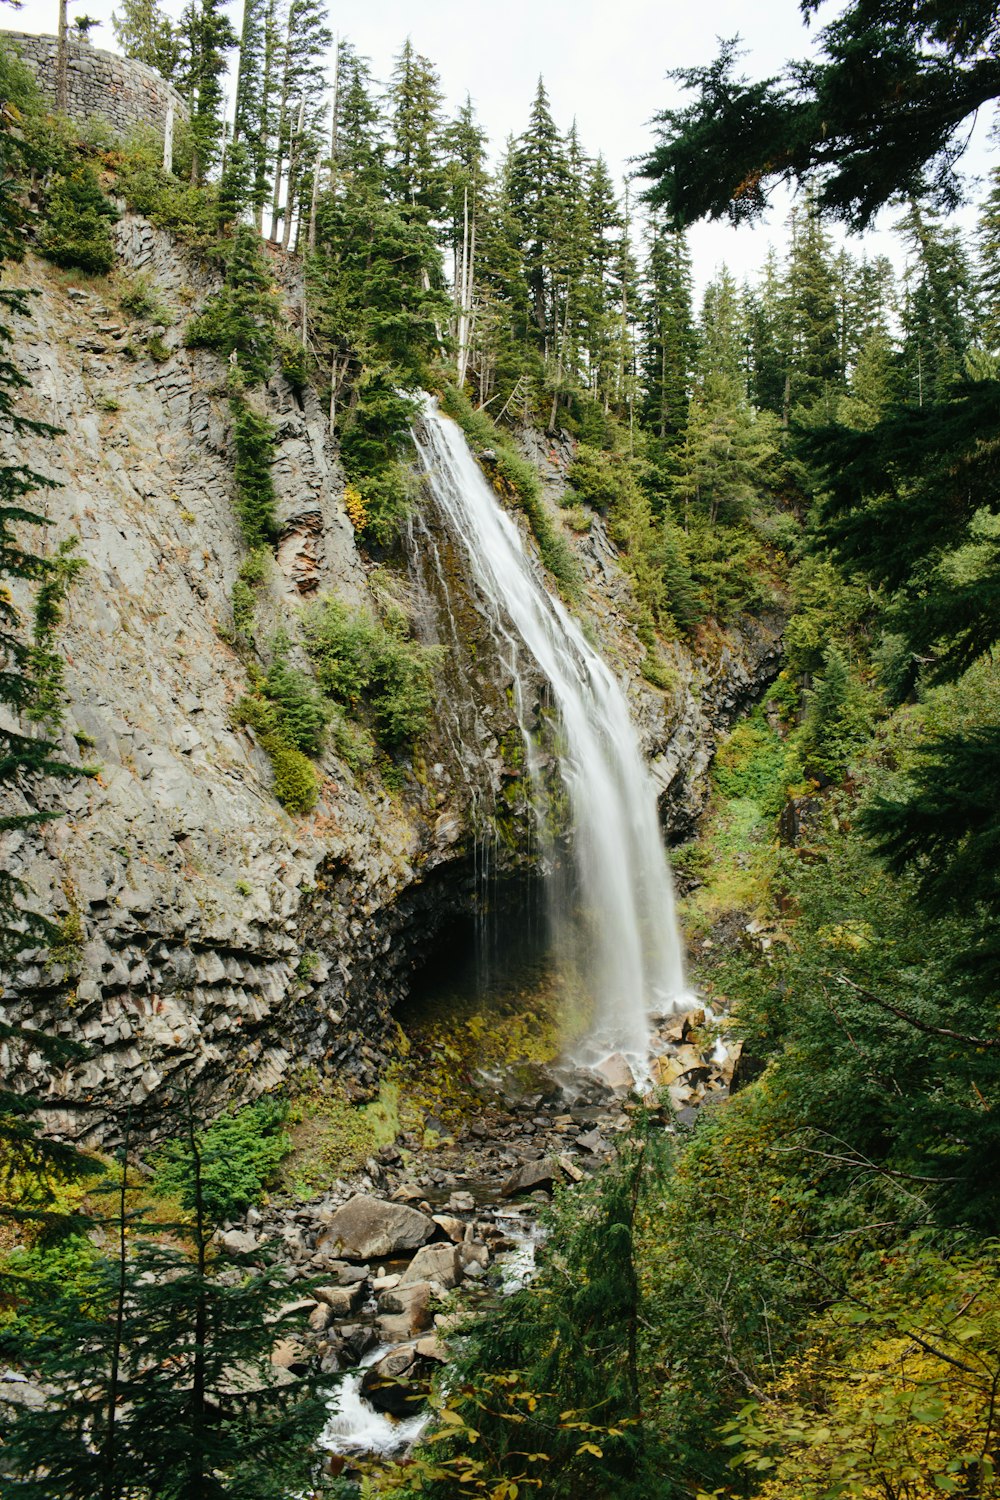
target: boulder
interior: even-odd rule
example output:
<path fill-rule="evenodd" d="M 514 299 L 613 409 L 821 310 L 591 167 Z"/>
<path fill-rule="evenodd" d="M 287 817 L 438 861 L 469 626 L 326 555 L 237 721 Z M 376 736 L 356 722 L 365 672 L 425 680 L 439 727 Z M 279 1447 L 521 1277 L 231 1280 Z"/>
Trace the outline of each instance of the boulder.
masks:
<path fill-rule="evenodd" d="M 380 1313 L 405 1318 L 408 1322 L 407 1337 L 431 1327 L 433 1322 L 433 1316 L 430 1310 L 436 1295 L 436 1288 L 426 1281 L 406 1287 L 400 1287 L 382 1294 L 379 1300 Z"/>
<path fill-rule="evenodd" d="M 427 1245 L 420 1249 L 400 1279 L 400 1288 L 421 1282 L 433 1282 L 448 1291 L 457 1285 L 463 1273 L 458 1248 L 453 1244 L 436 1243 Z"/>
<path fill-rule="evenodd" d="M 628 1092 L 634 1087 L 635 1081 L 631 1067 L 623 1054 L 616 1051 L 595 1066 L 594 1070 L 605 1083 L 616 1093 Z"/>
<path fill-rule="evenodd" d="M 550 1192 L 555 1181 L 561 1180 L 563 1173 L 558 1161 L 552 1158 L 544 1158 L 537 1161 L 527 1162 L 515 1173 L 505 1181 L 501 1188 L 501 1196 L 510 1198 L 538 1190 Z"/>
<path fill-rule="evenodd" d="M 386 1354 L 366 1371 L 361 1383 L 361 1394 L 377 1409 L 399 1418 L 413 1415 L 429 1389 L 430 1364 L 433 1360 L 418 1354 L 415 1344 L 407 1344 Z"/>
<path fill-rule="evenodd" d="M 367 1294 L 367 1282 L 361 1281 L 349 1286 L 325 1286 L 315 1288 L 315 1295 L 318 1301 L 328 1308 L 333 1318 L 340 1319 L 349 1317 L 364 1304 Z"/>
<path fill-rule="evenodd" d="M 445 1214 L 434 1214 L 432 1217 L 434 1222 L 446 1235 L 452 1241 L 457 1244 L 461 1243 L 465 1236 L 466 1226 L 465 1222 L 453 1216 Z"/>
<path fill-rule="evenodd" d="M 477 1270 L 481 1272 L 488 1268 L 490 1261 L 490 1251 L 484 1243 L 473 1241 L 468 1241 L 457 1248 L 458 1265 L 463 1274 L 475 1274 Z"/>
<path fill-rule="evenodd" d="M 430 1217 L 402 1203 L 390 1203 L 365 1194 L 357 1194 L 332 1215 L 316 1248 L 320 1254 L 357 1261 L 367 1261 L 376 1257 L 390 1257 L 420 1248 L 433 1236 L 436 1227 Z"/>

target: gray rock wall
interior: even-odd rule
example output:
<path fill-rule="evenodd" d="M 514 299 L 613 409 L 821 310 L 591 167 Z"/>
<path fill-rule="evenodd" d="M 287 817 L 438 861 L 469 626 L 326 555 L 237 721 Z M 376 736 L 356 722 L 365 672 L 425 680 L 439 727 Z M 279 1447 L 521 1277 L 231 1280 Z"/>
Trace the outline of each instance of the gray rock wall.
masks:
<path fill-rule="evenodd" d="M 52 809 L 57 820 L 0 837 L 0 859 L 28 882 L 34 907 L 64 924 L 62 949 L 0 980 L 0 1016 L 44 1025 L 89 1042 L 93 1055 L 71 1079 L 53 1080 L 54 1093 L 81 1089 L 95 1100 L 152 1104 L 177 1075 L 195 1076 L 214 1105 L 253 1095 L 306 1066 L 335 1070 L 365 1091 L 376 1083 L 391 1009 L 408 993 L 408 977 L 446 922 L 474 910 L 483 876 L 483 816 L 502 806 L 508 821 L 506 846 L 489 854 L 506 874 L 523 874 L 533 821 L 508 758 L 513 722 L 502 674 L 467 597 L 453 631 L 466 642 L 466 665 L 445 632 L 438 721 L 404 794 L 390 796 L 376 773 L 356 778 L 331 750 L 324 753 L 320 802 L 310 816 L 291 818 L 274 801 L 269 760 L 232 711 L 247 686 L 247 667 L 232 646 L 231 590 L 245 551 L 235 516 L 232 437 L 224 368 L 214 355 L 184 348 L 184 324 L 214 287 L 212 273 L 142 218 L 126 213 L 115 228 L 122 271 L 146 274 L 173 317 L 160 332 L 168 357 L 155 362 L 144 349 L 149 330 L 129 323 L 117 302 L 116 282 L 68 277 L 32 257 L 4 271 L 9 282 L 39 289 L 17 327 L 18 361 L 31 382 L 20 409 L 63 429 L 56 438 L 27 440 L 20 458 L 61 486 L 39 497 L 54 524 L 30 540 L 41 551 L 74 534 L 87 567 L 70 594 L 62 633 L 68 698 L 60 754 L 97 774 L 8 797 L 11 812 Z M 676 646 L 677 688 L 660 693 L 641 678 L 643 649 L 629 623 L 632 592 L 599 523 L 579 546 L 591 619 L 628 692 L 662 791 L 665 820 L 675 836 L 688 833 L 700 807 L 716 730 L 774 673 L 777 628 L 751 622 L 716 661 L 698 661 Z M 297 608 L 324 591 L 356 604 L 387 583 L 359 554 L 343 502 L 343 477 L 319 395 L 275 379 L 265 394 L 280 438 L 274 468 L 282 531 L 259 610 L 261 640 L 282 625 L 295 634 Z M 547 469 L 553 492 L 563 480 L 558 462 Z M 12 1065 L 0 1046 L 0 1073 Z"/>
<path fill-rule="evenodd" d="M 188 107 L 180 94 L 150 67 L 70 38 L 67 42 L 67 112 L 72 118 L 83 121 L 95 115 L 105 119 L 122 133 L 142 123 L 163 131 L 168 107 L 173 106 L 176 121 L 188 119 Z M 57 37 L 4 30 L 0 36 L 13 47 L 35 74 L 40 91 L 47 101 L 55 104 Z"/>

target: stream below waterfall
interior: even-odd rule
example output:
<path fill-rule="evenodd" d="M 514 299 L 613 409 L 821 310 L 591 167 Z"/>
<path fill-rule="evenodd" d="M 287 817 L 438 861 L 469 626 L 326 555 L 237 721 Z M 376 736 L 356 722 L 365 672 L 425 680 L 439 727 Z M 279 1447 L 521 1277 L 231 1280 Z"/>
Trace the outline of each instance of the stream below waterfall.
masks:
<path fill-rule="evenodd" d="M 319 1308 L 309 1318 L 326 1339 L 323 1369 L 341 1371 L 322 1442 L 334 1465 L 397 1455 L 417 1441 L 428 1420 L 424 1400 L 435 1370 L 446 1371 L 456 1295 L 466 1317 L 485 1298 L 515 1294 L 532 1277 L 540 1234 L 538 1214 L 557 1186 L 584 1182 L 614 1150 L 615 1136 L 629 1129 L 637 1087 L 671 1130 L 706 1098 L 726 1091 L 732 1058 L 688 993 L 656 798 L 624 692 L 573 616 L 553 593 L 458 429 L 427 396 L 413 435 L 430 506 L 461 561 L 462 581 L 491 640 L 521 733 L 546 895 L 539 902 L 537 886 L 506 912 L 484 900 L 477 925 L 458 919 L 436 947 L 401 1019 L 410 1045 L 400 1088 L 400 1143 L 370 1162 L 358 1196 L 325 1208 L 314 1243 L 319 1253 L 354 1216 L 422 1214 L 425 1244 L 399 1261 L 336 1245 L 339 1287 L 324 1289 L 329 1301 L 347 1308 L 347 1318 L 336 1323 Z M 433 531 L 424 521 L 410 533 L 426 595 L 437 600 L 437 638 L 461 651 L 458 602 Z M 462 764 L 463 715 L 451 705 L 447 731 Z"/>

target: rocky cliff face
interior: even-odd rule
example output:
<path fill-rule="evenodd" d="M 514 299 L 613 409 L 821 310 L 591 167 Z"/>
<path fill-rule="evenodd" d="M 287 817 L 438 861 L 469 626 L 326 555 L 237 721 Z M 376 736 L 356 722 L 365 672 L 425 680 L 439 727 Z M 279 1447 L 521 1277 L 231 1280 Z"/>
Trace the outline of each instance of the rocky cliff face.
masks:
<path fill-rule="evenodd" d="M 35 906 L 61 920 L 66 940 L 57 953 L 13 976 L 1 998 L 6 1008 L 88 1040 L 94 1051 L 71 1082 L 90 1096 L 148 1102 L 178 1071 L 193 1072 L 217 1103 L 263 1090 L 305 1064 L 337 1069 L 360 1090 L 375 1084 L 388 1015 L 443 922 L 473 908 L 477 897 L 475 842 L 483 806 L 496 806 L 511 778 L 503 747 L 513 727 L 502 689 L 481 657 L 463 706 L 443 675 L 439 724 L 403 793 L 390 795 L 373 774 L 361 782 L 328 753 L 319 805 L 309 817 L 289 818 L 272 797 L 270 765 L 249 730 L 233 727 L 232 707 L 246 686 L 245 668 L 230 644 L 230 594 L 243 551 L 234 511 L 231 440 L 223 370 L 215 357 L 182 348 L 182 324 L 212 287 L 208 273 L 143 220 L 127 215 L 117 227 L 122 267 L 148 275 L 175 317 L 160 333 L 170 355 L 157 363 L 138 345 L 109 284 L 87 282 L 29 261 L 17 274 L 41 291 L 19 336 L 22 367 L 32 383 L 24 408 L 64 429 L 58 437 L 32 445 L 26 461 L 61 484 L 45 498 L 54 527 L 35 542 L 41 549 L 75 533 L 87 567 L 69 599 L 64 635 L 68 700 L 62 746 L 67 759 L 97 768 L 97 776 L 46 788 L 42 804 L 65 815 L 34 832 L 6 836 L 2 856 L 32 885 Z M 626 676 L 662 793 L 668 826 L 684 834 L 698 813 L 715 730 L 774 673 L 776 625 L 752 625 L 709 664 L 676 649 L 677 690 L 665 696 L 637 675 L 642 650 L 626 623 L 628 585 L 599 525 L 581 545 L 592 611 L 609 656 Z M 369 596 L 369 572 L 343 507 L 341 475 L 320 400 L 308 389 L 300 399 L 277 377 L 267 393 L 280 438 L 275 467 L 283 532 L 262 609 L 271 625 L 293 628 L 297 606 L 325 591 L 355 603 Z M 474 614 L 443 631 L 426 596 L 423 616 L 440 637 L 475 629 Z M 525 856 L 500 850 L 500 870 L 516 870 Z M 475 725 L 475 734 L 452 732 L 456 713 Z M 555 486 L 560 461 L 539 453 Z"/>

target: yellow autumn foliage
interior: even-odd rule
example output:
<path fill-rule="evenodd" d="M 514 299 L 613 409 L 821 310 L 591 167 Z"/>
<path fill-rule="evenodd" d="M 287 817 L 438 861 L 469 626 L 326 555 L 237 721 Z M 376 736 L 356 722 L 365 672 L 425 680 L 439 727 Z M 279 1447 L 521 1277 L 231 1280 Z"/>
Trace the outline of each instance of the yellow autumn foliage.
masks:
<path fill-rule="evenodd" d="M 1000 1260 L 995 1243 L 975 1258 L 947 1261 L 923 1249 L 914 1256 L 886 1258 L 884 1280 L 859 1286 L 856 1301 L 839 1304 L 819 1321 L 812 1345 L 729 1426 L 739 1469 L 759 1476 L 754 1500 L 938 1500 L 948 1494 L 998 1500 L 1000 1353 Z"/>
<path fill-rule="evenodd" d="M 368 518 L 366 502 L 360 491 L 354 484 L 349 482 L 345 487 L 344 494 L 344 504 L 353 527 L 357 533 L 365 529 Z"/>

